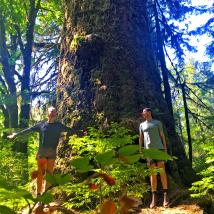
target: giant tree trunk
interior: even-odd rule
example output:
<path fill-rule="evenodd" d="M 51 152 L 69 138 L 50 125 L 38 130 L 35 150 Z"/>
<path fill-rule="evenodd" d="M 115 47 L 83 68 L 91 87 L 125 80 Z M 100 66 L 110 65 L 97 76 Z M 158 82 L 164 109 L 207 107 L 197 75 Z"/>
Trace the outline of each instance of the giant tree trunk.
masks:
<path fill-rule="evenodd" d="M 167 129 L 172 154 L 178 157 L 176 164 L 171 169 L 171 174 L 183 183 L 188 184 L 192 181 L 194 174 L 180 141 L 175 132 L 174 125 L 174 121 L 168 109 L 161 91 L 161 86 L 160 75 L 155 61 L 153 55 L 148 27 L 148 21 L 146 11 L 146 1 L 138 0 L 123 0 L 119 1 L 113 0 L 96 0 L 92 1 L 78 0 L 69 1 L 65 0 L 65 15 L 61 50 L 60 69 L 57 88 L 57 100 L 59 111 L 59 115 L 63 122 L 71 126 L 78 128 L 82 128 L 103 121 L 115 121 L 127 123 L 135 127 L 135 131 L 138 131 L 139 112 L 144 107 L 149 107 L 153 109 L 158 119 L 162 120 Z"/>

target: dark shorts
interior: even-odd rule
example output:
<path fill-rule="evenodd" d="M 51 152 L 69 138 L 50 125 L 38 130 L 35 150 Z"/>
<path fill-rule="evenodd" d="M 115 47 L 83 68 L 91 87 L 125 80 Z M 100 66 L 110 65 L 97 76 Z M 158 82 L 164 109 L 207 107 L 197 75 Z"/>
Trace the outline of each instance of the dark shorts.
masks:
<path fill-rule="evenodd" d="M 37 159 L 44 159 L 42 158 L 49 159 L 54 159 L 55 161 L 56 157 L 56 151 L 52 149 L 48 149 L 42 148 L 44 149 L 39 149 L 37 153 Z"/>
<path fill-rule="evenodd" d="M 42 156 L 38 154 L 36 156 L 36 160 L 44 159 L 55 160 L 56 158 L 57 157 L 46 156 Z"/>
<path fill-rule="evenodd" d="M 158 162 L 164 162 L 164 160 L 159 160 L 151 159 L 147 159 L 147 165 L 149 166 L 155 164 L 157 167 Z"/>
<path fill-rule="evenodd" d="M 149 166 L 155 164 L 157 167 L 158 162 L 166 162 L 163 160 L 151 159 L 147 158 L 147 165 Z M 164 150 L 162 149 L 159 150 L 164 152 Z"/>

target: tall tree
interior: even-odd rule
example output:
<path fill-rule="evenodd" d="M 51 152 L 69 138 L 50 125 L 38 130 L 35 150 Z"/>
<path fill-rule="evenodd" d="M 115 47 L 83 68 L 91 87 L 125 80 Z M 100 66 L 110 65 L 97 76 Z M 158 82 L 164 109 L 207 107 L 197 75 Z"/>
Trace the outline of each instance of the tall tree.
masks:
<path fill-rule="evenodd" d="M 2 90 L 1 95 L 4 99 L 1 99 L 1 108 L 5 118 L 5 126 L 16 128 L 18 127 L 22 128 L 27 127 L 30 119 L 30 108 L 32 99 L 45 93 L 49 95 L 50 91 L 54 89 L 54 80 L 56 82 L 58 46 L 59 28 L 59 23 L 61 19 L 61 14 L 58 3 L 51 1 L 32 0 L 24 1 L 17 0 L 11 1 L 0 0 L 1 7 L 0 8 L 0 60 L 0 82 Z M 18 151 L 27 152 L 27 142 L 17 142 L 15 147 Z M 20 107 L 20 113 L 18 116 L 18 104 Z M 49 84 L 51 79 L 53 83 Z"/>
<path fill-rule="evenodd" d="M 1 94 L 4 98 L 8 98 L 1 101 L 1 108 L 5 116 L 9 114 L 9 121 L 8 125 L 11 127 L 25 127 L 28 125 L 30 113 L 30 105 L 33 98 L 44 93 L 48 94 L 51 89 L 55 88 L 54 83 L 54 78 L 56 81 L 57 65 L 58 44 L 59 32 L 59 27 L 61 19 L 61 14 L 59 2 L 53 1 L 47 1 L 33 0 L 23 1 L 17 0 L 11 1 L 0 0 L 1 10 L 0 22 L 1 26 L 0 31 L 0 40 L 1 44 L 0 55 L 1 74 L 0 83 L 3 90 Z M 17 100 L 19 100 L 20 108 L 20 114 L 18 120 L 18 113 Z M 46 87 L 48 83 L 51 87 Z"/>
<path fill-rule="evenodd" d="M 0 9 L 0 53 L 1 71 L 2 69 L 4 76 L 4 80 L 2 77 L 0 78 L 1 84 L 3 88 L 3 94 L 5 94 L 7 90 L 13 97 L 16 97 L 16 86 L 14 77 L 15 67 L 14 63 L 10 63 L 10 57 L 9 52 L 7 48 L 7 38 L 5 26 L 5 20 L 4 13 L 2 10 L 2 6 Z M 5 118 L 9 119 L 7 125 L 15 128 L 18 127 L 18 110 L 17 101 L 16 99 L 6 105 L 1 104 L 1 109 L 2 109 L 5 116 Z M 13 54 L 17 47 L 18 46 L 14 44 L 14 39 L 16 39 L 12 36 L 10 37 L 11 45 L 11 51 Z"/>
<path fill-rule="evenodd" d="M 175 131 L 173 118 L 169 111 L 161 90 L 161 79 L 154 56 L 154 51 L 152 47 L 149 29 L 149 20 L 147 14 L 146 5 L 147 1 L 139 1 L 123 0 L 119 2 L 106 0 L 100 1 L 65 1 L 65 14 L 62 39 L 60 63 L 60 70 L 58 78 L 57 99 L 58 106 L 61 119 L 69 125 L 81 128 L 94 124 L 102 118 L 102 122 L 117 121 L 135 126 L 135 132 L 138 128 L 137 117 L 140 109 L 147 106 L 151 107 L 154 111 L 156 116 L 162 120 L 169 134 L 169 141 L 172 154 L 178 157 L 176 161 L 177 165 L 173 165 L 171 172 L 178 182 L 188 184 L 193 180 L 194 174 L 190 163 L 187 159 L 182 145 Z"/>
<path fill-rule="evenodd" d="M 28 123 L 29 118 L 30 106 L 27 94 L 29 94 L 30 90 L 30 78 L 32 50 L 34 37 L 34 31 L 35 23 L 37 15 L 40 5 L 40 0 L 36 1 L 34 0 L 27 2 L 16 1 L 9 5 L 9 3 L 13 2 L 7 2 L 3 0 L 1 2 L 1 15 L 0 19 L 1 29 L 0 33 L 1 39 L 1 45 L 2 47 L 0 52 L 1 58 L 2 69 L 4 73 L 5 83 L 8 87 L 9 92 L 14 96 L 13 103 L 13 109 L 8 108 L 9 115 L 14 115 L 14 117 L 11 116 L 11 127 L 18 127 L 18 121 L 17 96 L 17 88 L 15 80 L 15 75 L 19 80 L 21 84 L 21 95 L 22 99 L 20 123 L 20 127 L 26 127 Z M 18 59 L 22 61 L 23 65 L 22 73 L 19 71 L 17 71 L 16 62 Z M 8 38 L 10 38 L 10 42 L 8 47 Z M 14 12 L 10 13 L 11 7 Z M 22 34 L 23 29 L 26 35 Z M 24 19 L 26 18 L 26 24 Z"/>
<path fill-rule="evenodd" d="M 178 85 L 179 89 L 174 86 L 175 90 L 180 90 L 182 95 L 179 95 L 179 92 L 175 92 L 174 104 L 175 111 L 178 112 L 178 116 L 183 114 L 182 120 L 185 120 L 187 137 L 188 147 L 189 158 L 192 163 L 193 159 L 193 155 L 192 142 L 196 141 L 195 136 L 191 137 L 190 123 L 194 131 L 195 127 L 200 127 L 203 131 L 206 127 L 208 133 L 212 127 L 213 121 L 213 117 L 212 117 L 214 110 L 212 106 L 212 96 L 214 87 L 213 86 L 214 76 L 210 70 L 211 66 L 203 65 L 205 63 L 198 65 L 191 65 L 186 66 L 179 72 L 176 73 L 179 75 L 177 87 Z M 183 105 L 183 111 L 182 109 L 180 103 L 182 99 Z M 202 137 L 204 135 L 201 133 Z"/>
<path fill-rule="evenodd" d="M 204 13 L 210 13 L 211 8 L 204 6 L 197 7 L 192 6 L 191 1 L 181 0 L 180 1 L 150 0 L 148 4 L 148 9 L 149 15 L 151 22 L 150 28 L 154 39 L 152 40 L 154 45 L 152 46 L 156 49 L 157 61 L 159 62 L 162 75 L 163 84 L 164 88 L 164 93 L 165 99 L 168 105 L 170 112 L 172 112 L 172 106 L 170 86 L 169 81 L 169 77 L 174 83 L 173 87 L 178 87 L 181 91 L 183 95 L 183 100 L 186 118 L 186 128 L 188 137 L 189 153 L 189 158 L 192 162 L 192 147 L 191 130 L 189 122 L 189 114 L 190 114 L 187 103 L 189 86 L 185 82 L 181 76 L 180 72 L 176 71 L 176 74 L 167 69 L 165 59 L 165 53 L 168 57 L 167 49 L 169 46 L 171 50 L 175 50 L 174 56 L 177 56 L 177 60 L 175 60 L 176 66 L 172 66 L 177 70 L 184 70 L 184 52 L 189 51 L 196 51 L 196 49 L 189 44 L 190 36 L 191 34 L 197 35 L 206 33 L 210 36 L 212 36 L 211 26 L 213 21 L 212 17 L 202 26 L 193 31 L 189 32 L 189 25 L 186 19 L 197 14 L 200 15 Z M 181 25 L 178 23 L 186 23 Z M 209 48 L 207 52 L 209 53 Z"/>

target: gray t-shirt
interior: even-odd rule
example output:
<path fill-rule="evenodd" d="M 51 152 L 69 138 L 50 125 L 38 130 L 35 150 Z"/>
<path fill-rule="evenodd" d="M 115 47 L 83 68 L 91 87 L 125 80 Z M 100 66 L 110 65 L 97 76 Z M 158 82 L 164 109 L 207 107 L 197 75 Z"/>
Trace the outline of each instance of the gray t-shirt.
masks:
<path fill-rule="evenodd" d="M 49 123 L 47 121 L 45 122 L 41 122 L 30 128 L 28 128 L 17 133 L 17 136 L 24 134 L 26 134 L 32 132 L 38 132 L 39 134 L 39 143 L 38 154 L 40 157 L 44 157 L 52 159 L 55 159 L 56 157 L 56 149 L 58 145 L 60 136 L 62 132 L 66 132 L 70 135 L 73 134 L 73 130 L 71 128 L 67 127 L 59 122 Z"/>
<path fill-rule="evenodd" d="M 153 148 L 158 149 L 164 149 L 162 141 L 160 137 L 160 132 L 163 131 L 162 124 L 160 121 L 152 119 L 151 121 L 146 121 L 141 123 L 139 127 L 140 135 L 141 133 L 144 137 L 144 148 L 147 149 Z"/>

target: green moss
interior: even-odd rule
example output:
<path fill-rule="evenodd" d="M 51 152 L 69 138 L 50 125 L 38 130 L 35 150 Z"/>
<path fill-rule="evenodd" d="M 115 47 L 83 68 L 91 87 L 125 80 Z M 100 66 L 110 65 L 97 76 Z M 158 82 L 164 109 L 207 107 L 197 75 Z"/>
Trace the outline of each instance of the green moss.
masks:
<path fill-rule="evenodd" d="M 70 50 L 74 52 L 76 51 L 78 47 L 81 42 L 85 41 L 85 37 L 86 36 L 82 35 L 75 34 L 73 37 L 73 39 L 70 46 Z"/>

